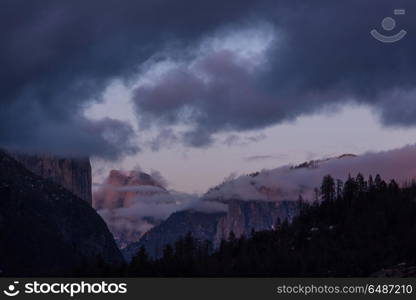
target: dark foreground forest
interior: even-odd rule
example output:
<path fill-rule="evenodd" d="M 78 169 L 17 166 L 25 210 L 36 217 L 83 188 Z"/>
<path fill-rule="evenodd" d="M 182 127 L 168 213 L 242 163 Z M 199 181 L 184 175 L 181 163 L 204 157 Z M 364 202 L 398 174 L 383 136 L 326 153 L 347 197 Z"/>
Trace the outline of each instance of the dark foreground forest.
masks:
<path fill-rule="evenodd" d="M 316 191 L 313 204 L 309 204 L 299 196 L 298 203 L 301 214 L 290 224 L 284 220 L 278 220 L 274 230 L 252 233 L 250 237 L 236 238 L 233 234 L 216 249 L 207 241 L 197 241 L 189 234 L 179 240 L 172 246 L 165 246 L 163 258 L 151 260 L 142 247 L 129 265 L 115 271 L 104 264 L 93 268 L 82 268 L 77 275 L 100 276 L 159 277 L 270 277 L 357 277 L 370 276 L 381 269 L 395 265 L 409 266 L 416 264 L 416 183 L 410 183 L 401 187 L 394 181 L 387 183 L 378 176 L 366 179 L 360 174 L 355 178 L 351 177 L 344 183 L 339 180 L 335 180 L 329 175 L 324 178 L 320 189 Z"/>

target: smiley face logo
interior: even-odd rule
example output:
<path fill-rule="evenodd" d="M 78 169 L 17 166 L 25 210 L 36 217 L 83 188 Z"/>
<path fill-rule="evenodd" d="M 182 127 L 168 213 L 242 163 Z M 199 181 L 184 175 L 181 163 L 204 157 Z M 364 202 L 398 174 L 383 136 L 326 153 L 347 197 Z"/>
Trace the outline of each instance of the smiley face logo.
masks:
<path fill-rule="evenodd" d="M 7 289 L 3 291 L 4 294 L 10 297 L 13 297 L 19 294 L 20 292 L 21 291 L 17 290 L 17 286 L 19 283 L 19 281 L 14 281 L 14 283 L 9 285 Z"/>
<path fill-rule="evenodd" d="M 386 43 L 394 43 L 402 39 L 408 33 L 404 30 L 401 30 L 397 33 L 393 35 L 385 35 L 379 32 L 375 29 L 374 29 L 369 33 L 376 39 L 381 42 Z M 383 29 L 387 32 L 392 31 L 396 26 L 396 20 L 390 17 L 386 17 L 382 20 L 381 24 Z M 394 12 L 395 15 L 405 15 L 405 10 L 403 9 L 395 9 Z"/>

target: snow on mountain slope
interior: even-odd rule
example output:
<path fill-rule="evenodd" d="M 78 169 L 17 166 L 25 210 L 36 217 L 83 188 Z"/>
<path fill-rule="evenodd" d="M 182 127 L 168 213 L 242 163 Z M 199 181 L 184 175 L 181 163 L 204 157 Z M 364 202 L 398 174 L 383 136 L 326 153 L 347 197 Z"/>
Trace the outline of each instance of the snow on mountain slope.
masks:
<path fill-rule="evenodd" d="M 363 155 L 357 156 L 350 154 L 345 154 L 337 157 L 308 162 L 295 166 L 288 165 L 273 169 L 262 171 L 247 175 L 243 175 L 227 181 L 216 187 L 211 189 L 205 194 L 204 198 L 225 201 L 229 199 L 238 199 L 247 201 L 254 200 L 274 201 L 285 200 L 297 200 L 300 194 L 306 200 L 313 200 L 313 190 L 320 186 L 321 180 L 325 175 L 330 174 L 336 179 L 346 180 L 349 174 L 355 176 L 361 172 L 364 176 L 380 174 L 385 180 L 394 179 L 399 182 L 403 182 L 411 180 L 416 177 L 416 146 L 413 145 L 402 148 L 383 152 L 371 153 L 367 153 Z"/>

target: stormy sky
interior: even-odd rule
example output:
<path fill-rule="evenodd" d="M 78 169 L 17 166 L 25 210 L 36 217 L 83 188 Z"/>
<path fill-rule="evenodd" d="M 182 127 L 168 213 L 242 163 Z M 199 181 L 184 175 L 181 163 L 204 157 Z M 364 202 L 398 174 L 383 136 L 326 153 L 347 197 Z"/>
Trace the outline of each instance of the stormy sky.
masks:
<path fill-rule="evenodd" d="M 27 152 L 46 152 L 68 156 L 89 155 L 108 164 L 124 160 L 123 165 L 135 163 L 159 170 L 177 186 L 189 188 L 196 183 L 184 184 L 186 174 L 178 174 L 177 170 L 202 173 L 204 169 L 210 178 L 199 175 L 199 189 L 235 170 L 255 169 L 266 164 L 277 164 L 313 156 L 323 156 L 341 151 L 364 152 L 368 150 L 383 150 L 414 143 L 416 119 L 416 43 L 413 31 L 416 27 L 415 2 L 410 0 L 328 1 L 287 0 L 173 1 L 162 0 L 118 1 L 113 0 L 67 1 L 3 0 L 0 5 L 0 102 L 0 147 Z M 380 43 L 369 34 L 372 28 L 390 36 L 405 28 L 408 33 L 402 41 L 390 44 Z M 398 25 L 390 33 L 381 27 L 381 19 L 393 16 Z M 393 11 L 398 8 L 407 10 L 405 15 L 394 16 Z M 314 139 L 309 135 L 315 125 Z"/>

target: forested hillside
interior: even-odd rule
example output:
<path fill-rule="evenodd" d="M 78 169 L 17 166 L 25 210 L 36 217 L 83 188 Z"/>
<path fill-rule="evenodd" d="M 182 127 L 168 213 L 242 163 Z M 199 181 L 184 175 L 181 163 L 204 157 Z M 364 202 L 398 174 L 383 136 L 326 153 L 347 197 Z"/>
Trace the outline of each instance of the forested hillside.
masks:
<path fill-rule="evenodd" d="M 298 277 L 305 276 L 354 276 L 369 276 L 385 267 L 405 263 L 410 266 L 416 262 L 416 186 L 413 182 L 401 187 L 393 180 L 387 183 L 378 176 L 366 179 L 359 173 L 355 178 L 351 177 L 344 183 L 328 175 L 323 179 L 321 187 L 313 204 L 309 204 L 301 198 L 297 201 L 301 209 L 300 215 L 290 224 L 284 220 L 278 220 L 274 231 L 253 232 L 251 236 L 237 239 L 231 234 L 228 241 L 223 241 L 218 250 L 213 251 L 210 243 L 197 241 L 189 234 L 177 241 L 174 247 L 166 246 L 162 259 L 150 260 L 145 251 L 141 249 L 126 270 L 122 271 L 124 275 L 133 276 L 290 276 Z"/>

